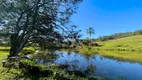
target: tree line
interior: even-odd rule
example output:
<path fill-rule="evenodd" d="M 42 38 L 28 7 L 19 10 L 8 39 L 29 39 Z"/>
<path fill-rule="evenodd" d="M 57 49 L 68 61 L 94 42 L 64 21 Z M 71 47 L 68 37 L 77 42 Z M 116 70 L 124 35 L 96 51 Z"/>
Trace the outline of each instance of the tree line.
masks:
<path fill-rule="evenodd" d="M 98 41 L 104 41 L 116 39 L 121 38 L 132 36 L 138 35 L 142 35 L 142 30 L 135 30 L 137 31 L 132 32 L 118 33 L 107 36 L 101 36 L 98 38 L 94 40 Z"/>

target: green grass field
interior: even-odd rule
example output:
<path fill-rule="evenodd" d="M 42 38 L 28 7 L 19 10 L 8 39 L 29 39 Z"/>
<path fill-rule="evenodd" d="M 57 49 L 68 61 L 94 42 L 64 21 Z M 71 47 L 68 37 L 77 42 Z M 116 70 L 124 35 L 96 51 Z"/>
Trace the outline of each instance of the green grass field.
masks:
<path fill-rule="evenodd" d="M 138 36 L 134 36 L 122 38 L 114 40 L 107 41 L 103 42 L 96 42 L 101 45 L 103 46 L 98 47 L 94 47 L 94 49 L 103 49 L 114 50 L 118 50 L 122 51 L 120 50 L 125 51 L 142 51 L 142 35 L 136 35 Z"/>
<path fill-rule="evenodd" d="M 0 60 L 3 58 L 8 57 L 6 56 L 10 53 L 7 51 L 0 51 Z"/>
<path fill-rule="evenodd" d="M 2 64 L 2 59 L 7 58 L 7 55 L 10 53 L 6 51 L 0 51 L 0 67 L 2 65 L 1 62 Z"/>

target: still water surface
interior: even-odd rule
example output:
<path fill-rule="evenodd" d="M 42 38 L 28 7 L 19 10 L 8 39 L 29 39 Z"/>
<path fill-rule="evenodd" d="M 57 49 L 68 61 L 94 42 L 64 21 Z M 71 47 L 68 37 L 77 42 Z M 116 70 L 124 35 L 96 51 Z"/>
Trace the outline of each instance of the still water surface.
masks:
<path fill-rule="evenodd" d="M 104 56 L 99 55 L 99 53 L 90 55 L 84 54 L 82 54 L 78 52 L 70 52 L 70 53 L 63 51 L 56 51 L 56 52 L 49 54 L 45 53 L 40 55 L 34 55 L 37 62 L 41 64 L 47 64 L 45 65 L 52 64 L 64 64 L 69 65 L 69 68 L 66 70 L 79 70 L 83 71 L 89 75 L 87 76 L 99 76 L 109 78 L 115 78 L 115 77 L 119 78 L 123 78 L 127 80 L 142 80 L 142 65 L 139 61 L 125 60 L 121 60 L 121 58 L 106 57 Z M 53 56 L 48 56 L 51 55 Z"/>

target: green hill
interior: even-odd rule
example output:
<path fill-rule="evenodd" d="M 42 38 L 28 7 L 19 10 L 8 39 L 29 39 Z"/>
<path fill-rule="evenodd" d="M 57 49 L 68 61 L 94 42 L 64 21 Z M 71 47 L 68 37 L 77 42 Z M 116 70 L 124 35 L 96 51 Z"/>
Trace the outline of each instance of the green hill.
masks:
<path fill-rule="evenodd" d="M 94 40 L 96 41 L 104 41 L 113 40 L 121 38 L 129 37 L 138 35 L 142 35 L 142 29 L 132 32 L 130 32 L 118 33 L 106 36 L 101 36 L 98 38 Z"/>
<path fill-rule="evenodd" d="M 106 41 L 102 42 L 99 42 L 97 43 L 102 45 L 101 47 L 97 47 L 95 48 L 106 49 L 111 49 L 124 50 L 122 51 L 128 50 L 132 50 L 130 51 L 137 50 L 142 51 L 142 35 L 138 35 L 129 37 L 122 38 L 118 38 L 120 39 Z"/>

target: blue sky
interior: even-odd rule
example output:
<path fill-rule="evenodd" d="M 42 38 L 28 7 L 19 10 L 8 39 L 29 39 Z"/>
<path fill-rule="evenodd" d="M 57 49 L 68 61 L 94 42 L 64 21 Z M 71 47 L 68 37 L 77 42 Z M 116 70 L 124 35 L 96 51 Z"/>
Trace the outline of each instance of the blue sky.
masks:
<path fill-rule="evenodd" d="M 95 35 L 91 36 L 94 38 L 101 36 L 108 35 L 121 32 L 136 31 L 134 30 L 142 29 L 142 0 L 85 0 L 79 5 L 79 9 L 78 9 L 76 14 L 73 15 L 71 19 L 73 24 L 75 24 L 79 27 L 77 28 L 83 31 L 80 33 L 84 35 L 83 36 L 82 38 L 86 38 L 87 37 L 86 32 L 86 30 L 89 26 L 94 28 L 95 32 Z"/>

